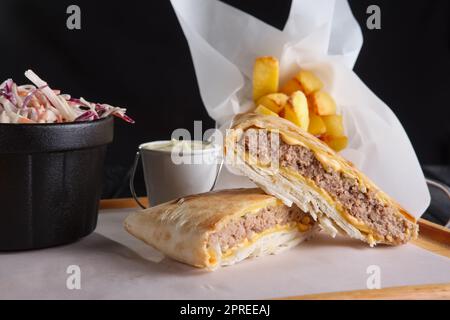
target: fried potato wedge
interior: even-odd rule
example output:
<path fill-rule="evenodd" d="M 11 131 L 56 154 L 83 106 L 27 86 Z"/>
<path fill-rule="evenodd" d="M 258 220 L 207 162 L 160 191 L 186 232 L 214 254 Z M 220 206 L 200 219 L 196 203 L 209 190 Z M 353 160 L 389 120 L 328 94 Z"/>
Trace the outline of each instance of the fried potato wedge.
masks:
<path fill-rule="evenodd" d="M 324 134 L 327 130 L 326 126 L 324 122 L 321 117 L 317 115 L 312 112 L 309 113 L 310 121 L 308 129 L 308 132 L 316 136 L 318 136 Z"/>
<path fill-rule="evenodd" d="M 296 91 L 292 93 L 284 109 L 284 118 L 292 122 L 300 127 L 306 131 L 308 130 L 309 122 L 309 112 L 307 99 L 302 91 Z"/>
<path fill-rule="evenodd" d="M 344 132 L 343 119 L 341 115 L 330 115 L 326 116 L 323 116 L 322 119 L 326 127 L 326 131 L 327 135 L 339 137 L 340 136 L 345 136 Z"/>
<path fill-rule="evenodd" d="M 311 72 L 306 70 L 301 70 L 295 77 L 298 81 L 302 87 L 302 91 L 307 95 L 309 95 L 317 91 L 320 91 L 323 87 L 323 85 L 322 81 Z"/>
<path fill-rule="evenodd" d="M 348 144 L 348 137 L 344 136 L 333 136 L 326 134 L 321 139 L 331 148 L 337 152 L 338 152 L 346 148 Z"/>
<path fill-rule="evenodd" d="M 296 91 L 303 91 L 307 96 L 317 91 L 320 91 L 323 87 L 322 81 L 311 72 L 306 70 L 301 70 L 295 77 L 291 79 L 283 85 L 280 91 L 288 95 L 289 95 Z"/>
<path fill-rule="evenodd" d="M 253 111 L 256 113 L 264 115 L 269 115 L 279 117 L 279 115 L 268 108 L 262 105 L 260 105 Z"/>
<path fill-rule="evenodd" d="M 288 96 L 282 93 L 273 93 L 264 96 L 259 99 L 256 104 L 261 105 L 265 107 L 278 114 L 282 111 L 287 102 L 289 98 Z"/>
<path fill-rule="evenodd" d="M 281 92 L 287 95 L 291 95 L 293 92 L 298 91 L 303 91 L 302 87 L 300 83 L 296 78 L 293 78 L 288 81 L 281 87 L 280 92 Z"/>
<path fill-rule="evenodd" d="M 327 93 L 323 91 L 319 91 L 311 94 L 310 99 L 310 103 L 311 101 L 312 108 L 316 114 L 321 116 L 332 115 L 336 114 L 336 104 L 333 98 Z"/>
<path fill-rule="evenodd" d="M 279 64 L 277 59 L 273 57 L 267 56 L 262 57 L 258 57 L 255 61 L 253 73 L 253 98 L 255 102 L 260 98 L 268 94 L 275 93 L 278 91 L 279 73 Z"/>

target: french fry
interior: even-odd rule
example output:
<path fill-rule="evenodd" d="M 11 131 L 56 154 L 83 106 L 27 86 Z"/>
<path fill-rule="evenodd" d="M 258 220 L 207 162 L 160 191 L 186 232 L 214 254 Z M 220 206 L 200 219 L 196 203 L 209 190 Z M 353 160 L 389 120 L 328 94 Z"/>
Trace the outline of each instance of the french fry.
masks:
<path fill-rule="evenodd" d="M 278 61 L 276 58 L 268 56 L 258 57 L 255 61 L 253 73 L 253 98 L 255 102 L 263 96 L 269 94 L 278 92 L 279 70 L 279 66 Z"/>
<path fill-rule="evenodd" d="M 256 107 L 253 112 L 264 115 L 280 116 L 292 122 L 296 125 L 314 135 L 336 151 L 339 151 L 347 147 L 348 139 L 345 135 L 342 116 L 336 114 L 336 104 L 334 100 L 328 93 L 321 91 L 324 85 L 321 80 L 311 72 L 306 70 L 302 70 L 291 79 L 284 84 L 278 92 L 278 86 L 279 68 L 277 59 L 269 56 L 256 58 L 253 73 L 253 96 Z"/>
<path fill-rule="evenodd" d="M 295 77 L 291 79 L 283 85 L 280 91 L 288 95 L 289 95 L 296 91 L 303 91 L 307 96 L 317 91 L 319 91 L 323 88 L 323 84 L 321 80 L 315 76 L 312 72 L 305 70 L 301 70 Z"/>
<path fill-rule="evenodd" d="M 262 105 L 260 105 L 253 111 L 256 113 L 263 115 L 269 115 L 279 117 L 279 115 L 278 114 L 274 112 Z"/>
<path fill-rule="evenodd" d="M 344 136 L 335 136 L 327 135 L 327 134 L 323 136 L 322 140 L 331 148 L 337 152 L 342 150 L 346 148 L 348 144 L 348 137 Z"/>
<path fill-rule="evenodd" d="M 340 136 L 344 136 L 344 131 L 343 120 L 341 115 L 329 115 L 327 116 L 323 116 L 322 119 L 326 127 L 326 131 L 327 135 L 339 137 Z"/>
<path fill-rule="evenodd" d="M 325 116 L 328 115 L 332 115 L 336 114 L 336 104 L 333 98 L 327 93 L 323 91 L 319 91 L 311 94 L 310 99 L 311 105 L 312 103 L 312 108 L 317 115 Z"/>
<path fill-rule="evenodd" d="M 297 74 L 295 78 L 297 79 L 301 86 L 303 90 L 302 91 L 307 95 L 309 95 L 317 91 L 319 91 L 323 88 L 323 84 L 322 81 L 311 72 L 306 70 L 302 70 Z"/>
<path fill-rule="evenodd" d="M 297 79 L 295 77 L 291 79 L 282 86 L 280 90 L 281 92 L 287 95 L 291 95 L 293 92 L 298 91 L 303 91 L 302 87 Z"/>
<path fill-rule="evenodd" d="M 324 122 L 321 117 L 317 115 L 312 112 L 309 113 L 310 121 L 308 129 L 308 132 L 316 136 L 324 134 L 327 130 L 326 126 Z"/>
<path fill-rule="evenodd" d="M 306 131 L 308 130 L 309 122 L 309 114 L 308 103 L 306 97 L 303 92 L 299 91 L 295 91 L 290 97 L 284 109 L 284 118 L 292 122 Z"/>
<path fill-rule="evenodd" d="M 282 111 L 287 102 L 289 98 L 288 96 L 282 93 L 271 93 L 273 94 L 269 94 L 262 97 L 257 101 L 257 105 L 262 105 L 265 107 L 278 114 Z"/>

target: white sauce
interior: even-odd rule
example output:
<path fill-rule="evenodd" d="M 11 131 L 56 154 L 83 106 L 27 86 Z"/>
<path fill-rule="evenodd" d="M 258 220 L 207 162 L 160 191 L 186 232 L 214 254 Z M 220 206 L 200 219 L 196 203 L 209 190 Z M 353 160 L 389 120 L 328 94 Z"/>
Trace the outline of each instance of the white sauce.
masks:
<path fill-rule="evenodd" d="M 208 142 L 201 141 L 195 140 L 180 140 L 172 139 L 171 141 L 167 141 L 167 143 L 155 144 L 151 144 L 144 146 L 145 149 L 152 150 L 167 151 L 169 152 L 175 150 L 178 152 L 189 153 L 193 151 L 209 149 L 213 148 L 213 144 Z"/>

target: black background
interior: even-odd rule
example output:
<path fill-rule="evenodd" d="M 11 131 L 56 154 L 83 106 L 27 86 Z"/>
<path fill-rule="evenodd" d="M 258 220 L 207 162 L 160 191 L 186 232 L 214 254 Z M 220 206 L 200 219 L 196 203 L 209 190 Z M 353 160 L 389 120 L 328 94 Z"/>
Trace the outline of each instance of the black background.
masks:
<path fill-rule="evenodd" d="M 0 81 L 10 77 L 20 84 L 27 82 L 22 73 L 30 67 L 54 88 L 92 101 L 127 107 L 129 115 L 138 121 L 133 126 L 116 120 L 115 140 L 109 149 L 104 197 L 127 196 L 127 174 L 138 145 L 146 141 L 169 138 L 172 131 L 177 128 L 193 129 L 193 120 L 203 120 L 203 130 L 214 126 L 202 104 L 187 43 L 171 6 L 169 0 L 147 1 L 44 1 L 0 0 Z M 350 0 L 352 11 L 361 25 L 364 36 L 364 44 L 354 70 L 374 92 L 391 107 L 403 124 L 415 148 L 421 163 L 448 165 L 450 161 L 450 29 L 449 25 L 450 5 L 448 0 L 420 1 L 380 1 Z M 228 0 L 226 2 L 282 29 L 289 13 L 290 1 Z M 381 7 L 382 30 L 369 30 L 365 27 L 367 18 L 366 9 L 372 3 Z M 66 25 L 66 9 L 71 3 L 81 7 L 81 30 L 67 30 Z M 140 194 L 144 194 L 142 179 L 138 179 L 137 186 Z"/>

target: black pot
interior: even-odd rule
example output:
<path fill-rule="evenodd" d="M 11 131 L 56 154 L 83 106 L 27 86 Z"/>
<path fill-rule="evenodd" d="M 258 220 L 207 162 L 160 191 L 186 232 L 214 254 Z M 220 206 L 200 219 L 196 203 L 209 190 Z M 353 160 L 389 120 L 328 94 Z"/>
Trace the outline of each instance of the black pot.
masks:
<path fill-rule="evenodd" d="M 99 200 L 101 195 L 103 168 L 107 145 L 113 141 L 113 117 L 91 122 L 84 122 L 57 124 L 0 124 L 0 251 L 34 249 L 70 243 L 91 233 L 96 228 Z"/>

